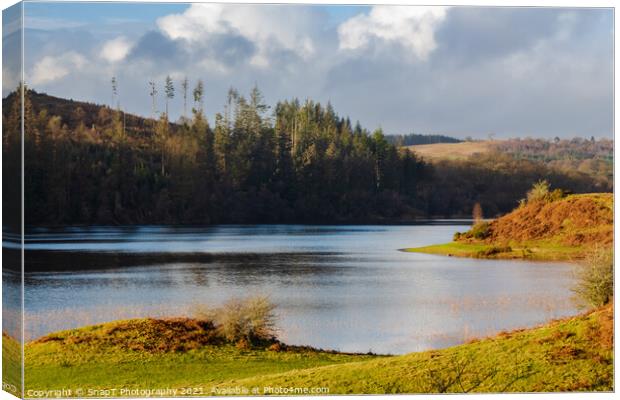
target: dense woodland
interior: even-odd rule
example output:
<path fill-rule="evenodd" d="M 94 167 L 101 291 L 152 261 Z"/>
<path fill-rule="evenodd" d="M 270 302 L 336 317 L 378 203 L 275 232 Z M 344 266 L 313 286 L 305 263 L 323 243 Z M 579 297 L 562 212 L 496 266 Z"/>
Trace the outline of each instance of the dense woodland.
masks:
<path fill-rule="evenodd" d="M 425 144 L 446 143 L 458 143 L 462 142 L 462 140 L 452 137 L 444 135 L 432 134 L 422 134 L 410 133 L 412 134 L 398 135 L 390 135 L 386 137 L 389 143 L 399 146 L 421 145 Z"/>
<path fill-rule="evenodd" d="M 494 144 L 495 149 L 500 152 L 511 155 L 515 158 L 540 161 L 553 168 L 566 171 L 575 170 L 591 175 L 598 179 L 613 180 L 613 140 L 607 139 L 583 138 L 561 139 L 557 137 L 552 140 L 546 140 L 535 138 L 521 138 L 499 141 Z"/>
<path fill-rule="evenodd" d="M 554 186 L 577 192 L 611 191 L 611 180 L 578 171 L 555 168 L 539 161 L 495 153 L 465 161 L 445 161 L 430 165 L 410 151 L 389 143 L 381 130 L 371 132 L 337 114 L 330 104 L 324 105 L 308 100 L 302 102 L 296 99 L 280 102 L 272 109 L 265 103 L 257 87 L 246 97 L 230 89 L 224 110 L 216 114 L 215 121 L 207 121 L 203 108 L 204 88 L 200 82 L 190 91 L 184 81 L 182 97 L 187 116 L 172 124 L 164 111 L 155 118 L 144 118 L 124 113 L 120 108 L 66 100 L 27 90 L 24 97 L 25 217 L 27 225 L 171 223 L 177 224 L 252 223 L 358 223 L 407 222 L 419 217 L 440 216 L 470 216 L 474 203 L 481 203 L 486 217 L 510 211 L 533 183 L 544 177 Z M 11 197 L 4 204 L 5 222 L 19 223 L 20 100 L 14 93 L 4 99 L 3 159 L 4 189 Z M 170 81 L 164 85 L 166 105 L 175 99 L 174 84 Z M 151 94 L 155 105 L 157 87 L 151 82 Z"/>

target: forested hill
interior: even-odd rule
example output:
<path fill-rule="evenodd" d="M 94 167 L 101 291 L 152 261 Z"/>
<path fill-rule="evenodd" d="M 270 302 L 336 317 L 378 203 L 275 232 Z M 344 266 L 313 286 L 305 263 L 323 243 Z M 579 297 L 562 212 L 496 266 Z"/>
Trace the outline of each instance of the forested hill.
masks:
<path fill-rule="evenodd" d="M 611 184 L 579 172 L 558 171 L 538 162 L 493 154 L 456 164 L 448 162 L 430 166 L 412 152 L 391 145 L 380 130 L 371 132 L 337 114 L 330 104 L 293 100 L 280 102 L 271 108 L 263 102 L 261 92 L 256 88 L 246 97 L 232 90 L 214 121 L 207 121 L 203 114 L 202 88 L 195 92 L 188 117 L 182 123 L 172 124 L 162 112 L 157 119 L 142 118 L 105 106 L 62 99 L 27 90 L 25 105 L 25 216 L 27 225 L 114 224 L 163 223 L 186 224 L 241 223 L 396 223 L 431 216 L 469 216 L 474 204 L 480 203 L 487 217 L 510 211 L 534 182 L 545 177 L 552 185 L 576 192 L 610 191 Z M 18 223 L 19 185 L 19 104 L 15 95 L 3 99 L 3 172 L 5 193 L 10 193 L 4 207 L 7 224 Z"/>
<path fill-rule="evenodd" d="M 139 118 L 105 106 L 67 101 L 27 90 L 25 105 L 26 224 L 31 225 L 169 223 L 198 224 L 219 223 L 334 222 L 380 221 L 400 218 L 411 219 L 425 213 L 417 207 L 418 187 L 431 173 L 412 153 L 403 153 L 388 143 L 380 130 L 372 133 L 336 114 L 330 105 L 295 100 L 280 102 L 272 109 L 263 102 L 261 92 L 256 87 L 247 98 L 231 90 L 226 100 L 227 106 L 213 121 L 206 121 L 202 107 L 202 94 L 194 94 L 191 115 L 184 124 L 171 124 L 163 112 L 157 120 Z M 19 104 L 15 95 L 5 99 L 3 142 L 5 183 L 19 176 Z M 5 214 L 19 216 L 19 211 Z"/>

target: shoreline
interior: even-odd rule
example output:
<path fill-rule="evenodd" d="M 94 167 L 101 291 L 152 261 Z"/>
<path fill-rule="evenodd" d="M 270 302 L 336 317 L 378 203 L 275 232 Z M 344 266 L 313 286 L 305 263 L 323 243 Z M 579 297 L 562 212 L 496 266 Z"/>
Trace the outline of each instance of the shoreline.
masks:
<path fill-rule="evenodd" d="M 57 332 L 26 343 L 26 357 L 29 361 L 26 386 L 30 390 L 52 390 L 58 387 L 71 387 L 75 374 L 80 374 L 87 381 L 92 377 L 97 377 L 97 387 L 113 384 L 140 389 L 133 382 L 140 382 L 142 377 L 149 376 L 164 387 L 182 387 L 186 384 L 209 387 L 242 386 L 324 386 L 330 388 L 330 393 L 365 393 L 365 387 L 349 383 L 367 380 L 376 384 L 376 393 L 438 393 L 440 389 L 427 386 L 429 374 L 449 374 L 455 363 L 472 369 L 465 381 L 472 385 L 478 382 L 481 373 L 489 379 L 474 391 L 493 392 L 513 381 L 508 391 L 613 390 L 613 319 L 613 303 L 569 317 L 549 321 L 529 328 L 518 328 L 484 337 L 470 339 L 465 343 L 445 348 L 395 355 L 344 353 L 301 346 L 288 346 L 278 341 L 247 347 L 232 343 L 211 342 L 201 337 L 204 331 L 194 327 L 195 320 L 188 319 L 191 330 L 177 331 L 178 327 L 166 327 L 167 331 L 158 331 L 157 323 L 163 320 L 145 319 L 118 321 Z M 531 374 L 515 377 L 515 363 L 531 369 Z M 11 339 L 3 335 L 3 349 L 10 349 Z M 450 391 L 461 391 L 456 385 Z M 574 382 L 572 375 L 581 377 Z M 177 322 L 183 319 L 166 319 Z M 166 337 L 158 339 L 160 333 Z"/>
<path fill-rule="evenodd" d="M 558 246 L 543 242 L 530 242 L 526 244 L 519 244 L 503 245 L 483 243 L 466 243 L 454 242 L 418 247 L 406 248 L 398 249 L 398 251 L 409 253 L 418 253 L 452 257 L 483 259 L 511 260 L 545 262 L 563 262 L 576 263 L 585 257 L 585 253 L 587 249 L 581 246 Z"/>

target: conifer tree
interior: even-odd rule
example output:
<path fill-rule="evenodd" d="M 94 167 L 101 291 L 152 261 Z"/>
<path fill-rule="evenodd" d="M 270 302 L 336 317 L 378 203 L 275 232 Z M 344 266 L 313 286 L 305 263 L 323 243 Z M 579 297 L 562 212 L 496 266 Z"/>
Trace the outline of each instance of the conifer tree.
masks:
<path fill-rule="evenodd" d="M 184 112 L 183 114 L 184 118 L 187 118 L 187 99 L 189 84 L 188 78 L 186 77 L 185 77 L 182 82 L 181 87 L 182 85 L 183 97 L 183 102 Z"/>
<path fill-rule="evenodd" d="M 173 99 L 174 97 L 174 86 L 172 78 L 168 75 L 166 78 L 165 82 L 165 86 L 166 104 L 166 119 L 168 119 L 169 113 L 169 101 Z"/>
<path fill-rule="evenodd" d="M 204 87 L 202 80 L 199 79 L 193 91 L 194 105 L 193 109 L 193 113 L 202 113 L 203 109 Z"/>
<path fill-rule="evenodd" d="M 111 80 L 112 94 L 112 103 L 110 108 L 113 108 L 114 106 L 115 101 L 117 101 L 118 95 L 118 91 L 117 80 L 115 76 L 113 76 Z"/>

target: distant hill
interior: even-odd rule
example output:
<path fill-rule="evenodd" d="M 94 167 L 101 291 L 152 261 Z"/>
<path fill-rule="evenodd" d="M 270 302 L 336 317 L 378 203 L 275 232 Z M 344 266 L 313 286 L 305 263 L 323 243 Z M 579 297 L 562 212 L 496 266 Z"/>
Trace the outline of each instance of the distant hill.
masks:
<path fill-rule="evenodd" d="M 493 146 L 493 150 L 509 155 L 513 158 L 541 162 L 553 168 L 568 171 L 579 171 L 595 177 L 613 181 L 613 163 L 614 141 L 610 139 L 600 139 L 575 137 L 571 139 L 561 139 L 557 138 L 553 140 L 526 138 L 520 138 L 498 141 Z"/>
<path fill-rule="evenodd" d="M 614 142 L 610 139 L 600 139 L 575 137 L 571 139 L 565 139 L 555 138 L 554 140 L 529 138 L 519 138 L 497 141 L 494 146 L 496 150 L 509 154 L 516 158 L 527 159 L 546 162 L 568 161 L 597 160 L 613 163 L 613 154 Z"/>
<path fill-rule="evenodd" d="M 613 159 L 614 141 L 610 139 L 589 139 L 576 137 L 571 139 L 548 139 L 520 138 L 486 141 L 469 141 L 457 143 L 443 143 L 402 146 L 413 151 L 427 160 L 435 163 L 446 160 L 465 160 L 476 154 L 499 153 L 507 155 L 516 160 L 526 160 L 544 164 L 553 169 L 572 173 L 576 171 L 584 173 L 597 179 L 602 179 L 609 182 L 613 182 Z"/>
<path fill-rule="evenodd" d="M 401 135 L 389 135 L 385 138 L 392 144 L 399 146 L 405 146 L 426 144 L 443 143 L 459 143 L 463 141 L 453 137 L 443 135 L 429 134 L 419 134 L 411 133 L 413 134 Z"/>
<path fill-rule="evenodd" d="M 493 149 L 493 145 L 498 141 L 467 141 L 469 142 L 447 143 L 425 144 L 406 146 L 408 149 L 412 150 L 417 154 L 421 156 L 425 159 L 431 161 L 443 159 L 454 160 L 461 159 L 465 159 L 475 154 L 486 153 Z"/>

